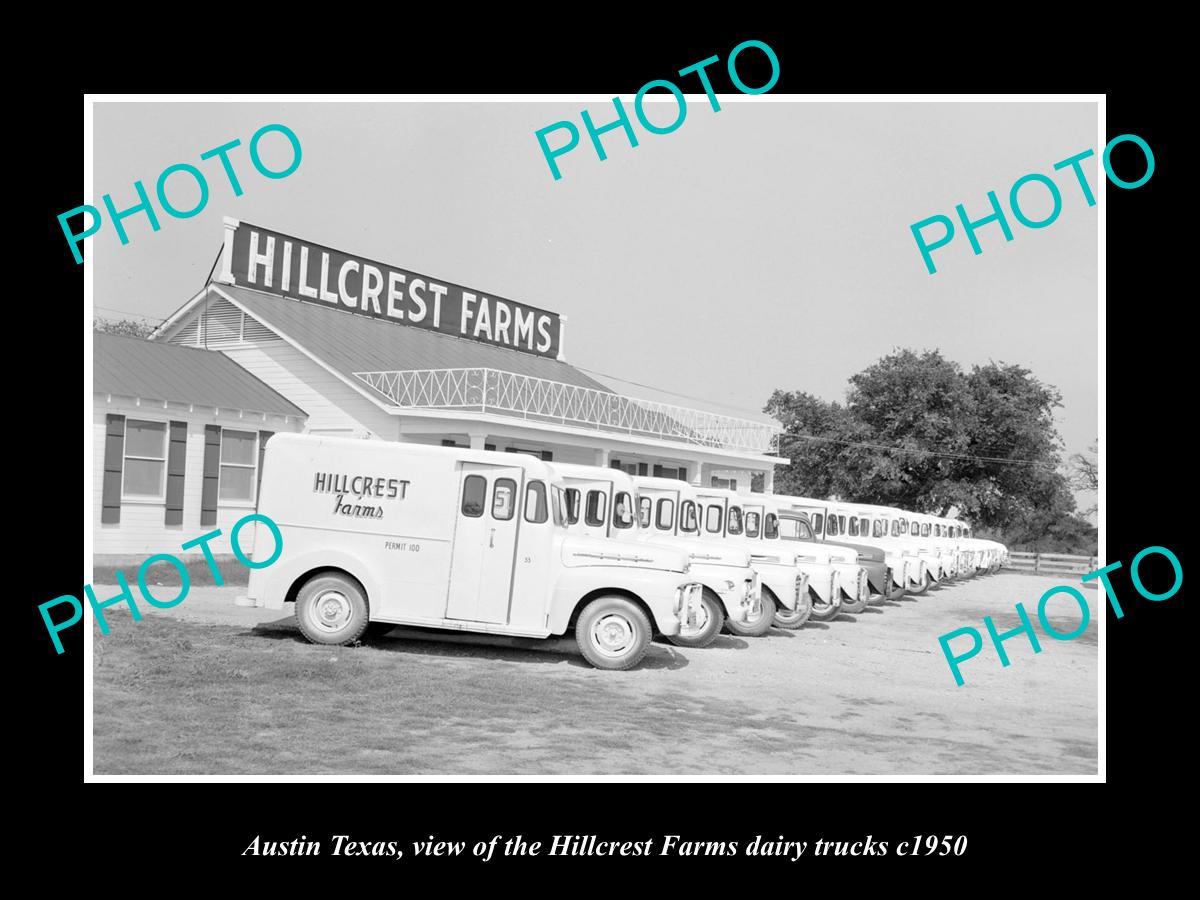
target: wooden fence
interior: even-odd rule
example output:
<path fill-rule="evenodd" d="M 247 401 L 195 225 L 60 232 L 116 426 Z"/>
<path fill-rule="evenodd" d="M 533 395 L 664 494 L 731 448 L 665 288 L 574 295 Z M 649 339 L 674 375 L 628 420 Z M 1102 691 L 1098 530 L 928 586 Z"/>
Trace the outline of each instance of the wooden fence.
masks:
<path fill-rule="evenodd" d="M 1098 568 L 1097 557 L 1045 553 L 1010 551 L 1005 568 L 1042 574 L 1083 574 L 1094 571 Z"/>

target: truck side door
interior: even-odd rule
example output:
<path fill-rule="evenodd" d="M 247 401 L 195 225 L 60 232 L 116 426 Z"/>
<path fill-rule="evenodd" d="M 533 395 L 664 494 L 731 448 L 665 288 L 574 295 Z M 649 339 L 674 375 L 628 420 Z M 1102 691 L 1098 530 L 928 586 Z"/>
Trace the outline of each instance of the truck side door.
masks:
<path fill-rule="evenodd" d="M 445 618 L 502 624 L 507 622 L 524 484 L 523 468 L 463 462 L 462 467 Z"/>

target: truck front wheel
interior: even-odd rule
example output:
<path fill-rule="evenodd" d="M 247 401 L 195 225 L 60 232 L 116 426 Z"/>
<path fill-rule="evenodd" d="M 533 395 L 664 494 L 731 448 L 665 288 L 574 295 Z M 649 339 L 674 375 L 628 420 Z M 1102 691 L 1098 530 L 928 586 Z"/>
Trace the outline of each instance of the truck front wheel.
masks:
<path fill-rule="evenodd" d="M 774 621 L 776 613 L 776 604 L 773 594 L 768 591 L 760 591 L 760 598 L 756 616 L 752 608 L 750 617 L 744 622 L 738 622 L 731 618 L 726 623 L 730 631 L 741 636 L 761 636 L 769 630 Z"/>
<path fill-rule="evenodd" d="M 815 621 L 828 621 L 834 618 L 839 614 L 840 610 L 839 606 L 825 601 L 810 587 L 810 595 L 811 619 Z"/>
<path fill-rule="evenodd" d="M 625 670 L 633 667 L 644 657 L 652 637 L 652 627 L 643 610 L 630 600 L 619 596 L 603 596 L 590 601 L 579 615 L 576 625 L 576 641 L 583 655 L 594 667 L 611 670 Z"/>
<path fill-rule="evenodd" d="M 776 601 L 776 607 L 774 621 L 774 626 L 786 630 L 794 630 L 799 628 L 808 621 L 812 612 L 812 604 L 807 590 L 799 599 L 794 610 L 788 609 Z M 764 587 L 764 594 L 768 591 Z"/>
<path fill-rule="evenodd" d="M 711 644 L 717 637 L 725 623 L 725 613 L 719 597 L 708 587 L 704 587 L 694 625 L 689 626 L 686 622 L 681 624 L 680 634 L 667 637 L 669 641 L 678 646 L 696 648 L 702 648 Z"/>
<path fill-rule="evenodd" d="M 296 616 L 301 632 L 311 643 L 342 646 L 360 639 L 368 624 L 368 605 L 365 593 L 357 581 L 342 573 L 323 573 L 310 578 L 298 592 L 295 605 Z"/>

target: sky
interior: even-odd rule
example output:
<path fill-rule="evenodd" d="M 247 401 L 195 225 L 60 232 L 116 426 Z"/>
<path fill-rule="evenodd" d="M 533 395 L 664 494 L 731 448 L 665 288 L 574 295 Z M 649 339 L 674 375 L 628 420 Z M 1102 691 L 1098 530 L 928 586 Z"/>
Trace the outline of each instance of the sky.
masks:
<path fill-rule="evenodd" d="M 205 173 L 211 194 L 202 213 L 182 220 L 159 213 L 161 229 L 153 233 L 144 214 L 124 220 L 130 242 L 122 247 L 109 221 L 85 245 L 93 260 L 96 315 L 165 318 L 203 286 L 221 244 L 223 215 L 557 312 L 566 317 L 565 358 L 624 393 L 757 419 L 773 389 L 803 390 L 829 400 L 844 400 L 849 377 L 897 348 L 934 349 L 965 367 L 992 361 L 1025 365 L 1064 396 L 1056 420 L 1067 454 L 1086 451 L 1097 435 L 1097 207 L 1087 206 L 1074 174 L 1053 164 L 1097 145 L 1095 103 L 826 103 L 722 96 L 716 113 L 703 95 L 689 96 L 685 120 L 669 135 L 650 134 L 630 115 L 640 144 L 632 148 L 619 128 L 602 136 L 608 159 L 598 160 L 579 117 L 586 107 L 598 126 L 616 117 L 611 100 L 481 103 L 96 103 L 93 124 L 93 206 L 108 192 L 118 210 L 134 205 L 139 178 L 152 196 L 159 173 L 174 163 L 191 163 Z M 989 214 L 988 190 L 1000 197 L 1014 234 L 1008 243 L 996 223 L 979 227 L 982 255 L 974 255 L 961 224 L 952 242 L 932 255 L 938 273 L 928 274 L 909 226 L 939 213 L 955 219 L 957 203 L 975 220 Z M 273 122 L 289 126 L 302 142 L 302 162 L 290 177 L 271 180 L 254 171 L 246 149 L 255 130 Z M 1023 227 L 1008 209 L 1008 192 L 1018 177 L 1034 172 L 1052 176 L 1063 197 L 1059 218 L 1040 230 Z M 553 179 L 534 132 L 561 120 L 575 122 L 581 144 L 557 160 L 563 178 Z M 200 154 L 237 138 L 243 143 L 229 154 L 244 189 L 236 198 L 218 162 Z M 1021 189 L 1021 209 L 1030 220 L 1050 214 L 1049 192 L 1036 183 Z M 265 164 L 281 169 L 291 160 L 286 141 L 276 133 L 261 144 Z M 186 175 L 169 180 L 169 198 L 184 210 L 199 198 Z M 667 124 L 678 111 L 671 100 L 646 104 L 651 121 Z M 1097 156 L 1081 167 L 1096 194 Z M 1081 509 L 1093 505 L 1095 495 L 1079 493 Z"/>

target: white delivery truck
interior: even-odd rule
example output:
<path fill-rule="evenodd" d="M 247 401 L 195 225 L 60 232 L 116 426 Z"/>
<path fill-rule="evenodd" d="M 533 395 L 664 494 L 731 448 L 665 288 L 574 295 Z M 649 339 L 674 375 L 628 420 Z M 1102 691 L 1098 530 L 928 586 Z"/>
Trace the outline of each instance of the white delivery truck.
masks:
<path fill-rule="evenodd" d="M 655 631 L 669 637 L 678 634 L 682 620 L 697 615 L 702 587 L 690 576 L 688 554 L 668 547 L 637 547 L 608 539 L 566 534 L 562 485 L 548 465 L 532 456 L 391 442 L 276 433 L 266 444 L 258 511 L 275 522 L 282 536 L 282 555 L 269 567 L 252 570 L 243 604 L 278 609 L 293 601 L 300 631 L 315 644 L 346 644 L 360 638 L 370 621 L 543 639 L 573 629 L 581 652 L 598 669 L 628 669 L 642 658 Z M 255 540 L 271 541 L 270 531 L 259 528 Z M 256 557 L 270 556 L 274 547 L 256 548 Z"/>
<path fill-rule="evenodd" d="M 757 635 L 766 631 L 771 621 L 763 609 L 757 572 L 750 566 L 749 552 L 732 548 L 715 547 L 671 530 L 644 528 L 642 519 L 636 514 L 642 502 L 649 502 L 629 474 L 617 469 L 555 462 L 552 467 L 563 477 L 566 521 L 569 532 L 670 547 L 690 554 L 690 577 L 703 586 L 699 612 L 695 621 L 684 621 L 678 634 L 667 637 L 671 642 L 685 647 L 703 647 L 713 643 L 724 626 L 739 635 Z M 684 482 L 661 478 L 674 490 L 691 487 Z M 664 513 L 669 506 L 672 517 L 678 502 L 673 499 L 664 502 Z"/>
<path fill-rule="evenodd" d="M 830 552 L 830 548 L 817 545 L 811 534 L 805 538 L 795 534 L 785 539 L 780 507 L 769 494 L 741 494 L 732 489 L 696 487 L 696 495 L 701 511 L 701 527 L 705 538 L 722 540 L 751 548 L 752 565 L 764 560 L 778 566 L 794 568 L 804 576 L 804 591 L 808 600 L 798 605 L 796 612 L 782 627 L 798 627 L 810 617 L 827 620 L 836 616 L 840 611 L 860 612 L 859 602 L 865 604 L 866 589 L 865 572 L 855 562 L 856 552 Z"/>

